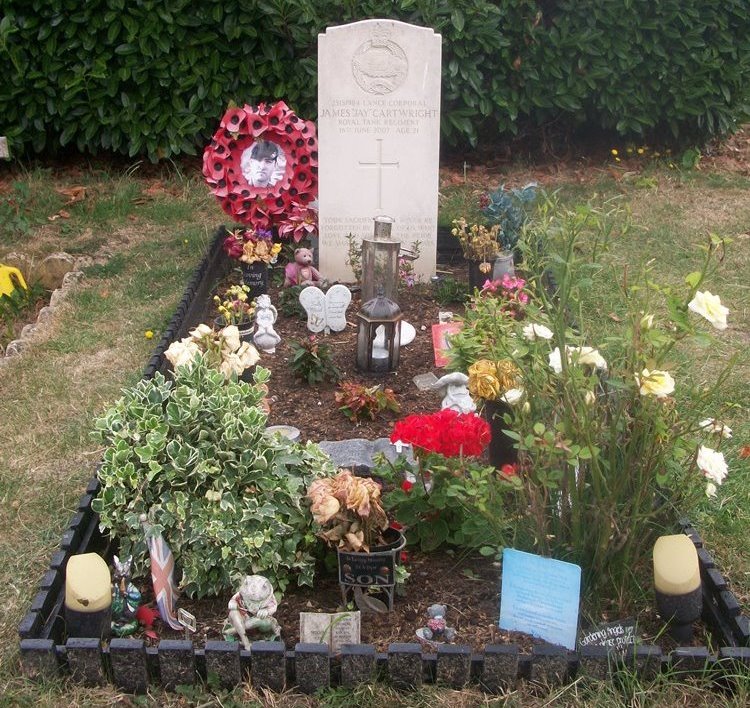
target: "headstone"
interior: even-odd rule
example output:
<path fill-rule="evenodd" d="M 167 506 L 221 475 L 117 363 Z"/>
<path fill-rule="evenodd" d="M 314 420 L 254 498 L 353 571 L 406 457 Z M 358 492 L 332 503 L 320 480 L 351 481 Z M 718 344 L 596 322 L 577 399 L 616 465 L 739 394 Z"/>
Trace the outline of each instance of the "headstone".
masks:
<path fill-rule="evenodd" d="M 430 29 L 391 20 L 372 19 L 330 28 L 318 37 L 319 231 L 319 256 L 321 269 L 329 279 L 353 280 L 352 270 L 346 264 L 349 233 L 358 241 L 372 235 L 372 217 L 387 214 L 395 219 L 391 236 L 407 248 L 417 240 L 421 241 L 421 256 L 414 264 L 416 274 L 427 279 L 435 273 L 440 120 L 441 36 Z"/>
<path fill-rule="evenodd" d="M 360 611 L 354 612 L 324 613 L 300 612 L 300 641 L 304 643 L 320 643 L 328 645 L 332 654 L 339 654 L 343 645 L 360 643 L 360 636 L 361 616 Z"/>
<path fill-rule="evenodd" d="M 362 438 L 356 438 L 347 440 L 333 441 L 324 440 L 319 443 L 319 447 L 331 457 L 333 464 L 337 467 L 365 467 L 372 468 L 374 464 L 374 455 L 382 453 L 392 462 L 404 451 L 410 463 L 414 461 L 411 448 L 404 445 L 399 446 L 392 444 L 388 438 L 379 438 L 373 441 Z"/>
<path fill-rule="evenodd" d="M 573 564 L 512 549 L 506 548 L 503 553 L 500 618 L 499 627 L 506 630 L 523 632 L 575 651 L 580 597 L 581 567 Z"/>
<path fill-rule="evenodd" d="M 337 332 L 344 330 L 346 326 L 346 312 L 352 297 L 350 290 L 345 285 L 335 284 L 324 294 L 322 290 L 314 286 L 308 286 L 299 293 L 299 300 L 308 315 L 307 326 L 310 331 L 316 333 L 329 330 Z"/>

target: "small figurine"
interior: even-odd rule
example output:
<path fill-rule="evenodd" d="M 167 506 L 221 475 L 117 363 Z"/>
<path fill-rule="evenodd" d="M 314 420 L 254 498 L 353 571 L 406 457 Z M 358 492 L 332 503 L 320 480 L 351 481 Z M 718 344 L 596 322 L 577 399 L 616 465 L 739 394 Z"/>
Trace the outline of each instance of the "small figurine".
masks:
<path fill-rule="evenodd" d="M 441 403 L 441 409 L 449 408 L 461 413 L 470 413 L 476 411 L 476 405 L 469 393 L 468 388 L 469 377 L 465 374 L 460 372 L 456 372 L 442 376 L 432 386 L 432 390 L 437 390 L 442 392 L 444 397 Z"/>
<path fill-rule="evenodd" d="M 318 270 L 312 265 L 313 261 L 313 255 L 312 250 L 305 248 L 296 248 L 294 254 L 294 262 L 287 264 L 285 268 L 285 278 L 283 286 L 288 287 L 298 285 L 315 285 L 322 281 L 322 277 Z"/>
<path fill-rule="evenodd" d="M 439 604 L 433 604 L 428 608 L 427 613 L 428 619 L 426 627 L 418 629 L 416 633 L 418 638 L 423 641 L 433 644 L 438 644 L 446 642 L 452 642 L 455 637 L 456 633 L 455 629 L 447 626 L 445 618 L 447 606 Z"/>
<path fill-rule="evenodd" d="M 114 568 L 112 594 L 112 612 L 111 631 L 117 638 L 131 635 L 138 629 L 139 623 L 135 615 L 142 601 L 141 593 L 129 579 L 132 565 L 132 556 L 121 562 L 116 554 L 113 558 Z"/>
<path fill-rule="evenodd" d="M 281 339 L 277 332 L 274 330 L 273 325 L 277 318 L 277 310 L 272 304 L 270 298 L 267 294 L 262 294 L 257 297 L 255 301 L 256 309 L 255 319 L 256 331 L 253 336 L 253 340 L 257 348 L 267 353 L 273 354 Z"/>
<path fill-rule="evenodd" d="M 253 631 L 271 639 L 280 638 L 281 628 L 277 620 L 272 615 L 277 611 L 277 602 L 274 595 L 273 588 L 269 580 L 259 574 L 245 577 L 237 593 L 233 595 L 228 604 L 229 616 L 224 628 L 225 635 L 237 635 L 246 649 L 250 650 L 250 642 L 247 636 L 247 631 Z"/>

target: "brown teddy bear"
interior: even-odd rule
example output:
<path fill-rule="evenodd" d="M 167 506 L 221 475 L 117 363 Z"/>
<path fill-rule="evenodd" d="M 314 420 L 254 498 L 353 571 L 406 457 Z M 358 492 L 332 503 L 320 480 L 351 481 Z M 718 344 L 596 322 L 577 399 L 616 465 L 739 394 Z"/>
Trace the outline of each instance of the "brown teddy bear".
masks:
<path fill-rule="evenodd" d="M 321 273 L 312 265 L 313 261 L 313 254 L 311 250 L 307 248 L 297 248 L 294 253 L 294 262 L 287 264 L 285 268 L 285 278 L 283 286 L 288 287 L 296 285 L 316 285 L 322 281 Z"/>

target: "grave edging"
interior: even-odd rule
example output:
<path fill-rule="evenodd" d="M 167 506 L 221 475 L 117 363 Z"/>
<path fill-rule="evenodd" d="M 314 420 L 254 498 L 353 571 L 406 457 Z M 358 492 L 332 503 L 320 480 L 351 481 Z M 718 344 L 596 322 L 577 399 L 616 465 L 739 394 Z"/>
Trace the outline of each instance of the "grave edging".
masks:
<path fill-rule="evenodd" d="M 677 522 L 682 532 L 689 536 L 697 549 L 703 585 L 703 618 L 722 645 L 715 655 L 707 647 L 681 647 L 665 654 L 659 646 L 640 645 L 622 657 L 602 647 L 584 648 L 576 652 L 550 646 L 534 647 L 532 654 L 522 654 L 516 645 L 487 645 L 483 653 L 472 653 L 469 647 L 458 645 L 441 646 L 436 653 L 425 653 L 418 643 L 392 644 L 387 653 L 377 653 L 372 645 L 347 646 L 340 656 L 331 656 L 326 645 L 299 644 L 290 652 L 279 642 L 254 642 L 248 652 L 235 643 L 212 641 L 202 648 L 180 640 L 162 640 L 157 647 L 147 647 L 141 639 L 112 639 L 106 646 L 98 638 L 71 638 L 61 644 L 63 633 L 64 569 L 69 556 L 87 551 L 94 542 L 103 540 L 91 504 L 101 485 L 95 475 L 82 496 L 27 613 L 19 625 L 21 668 L 27 676 L 53 676 L 66 673 L 91 686 L 111 681 L 121 689 L 136 693 L 145 691 L 151 681 L 166 688 L 194 683 L 216 673 L 222 686 L 230 689 L 249 677 L 255 687 L 281 690 L 291 684 L 308 693 L 335 685 L 352 686 L 387 676 L 393 685 L 406 688 L 436 682 L 458 689 L 473 683 L 492 693 L 507 689 L 522 679 L 558 684 L 582 676 L 597 679 L 609 679 L 614 672 L 627 667 L 644 679 L 669 670 L 729 680 L 739 666 L 750 670 L 750 624 L 695 528 L 686 518 Z M 147 364 L 142 377 L 151 379 L 157 371 L 166 372 L 164 352 L 171 342 L 182 337 L 203 318 L 213 282 L 224 274 L 230 265 L 220 246 L 227 231 L 220 226 L 203 260 L 191 278 L 176 311 Z"/>

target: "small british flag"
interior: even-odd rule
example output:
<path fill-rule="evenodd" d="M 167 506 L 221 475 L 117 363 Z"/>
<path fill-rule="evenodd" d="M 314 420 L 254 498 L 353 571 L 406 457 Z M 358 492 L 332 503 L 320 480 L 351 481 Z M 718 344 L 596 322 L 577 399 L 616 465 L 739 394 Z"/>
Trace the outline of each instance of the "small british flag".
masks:
<path fill-rule="evenodd" d="M 158 610 L 163 621 L 173 629 L 178 630 L 183 629 L 176 617 L 175 610 L 177 591 L 174 580 L 174 557 L 167 543 L 161 534 L 147 536 L 147 539 L 151 562 L 151 569 L 153 588 Z"/>

